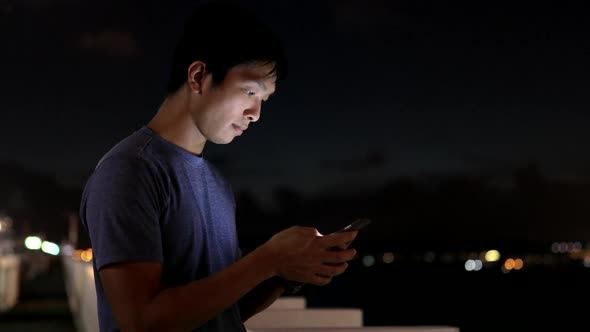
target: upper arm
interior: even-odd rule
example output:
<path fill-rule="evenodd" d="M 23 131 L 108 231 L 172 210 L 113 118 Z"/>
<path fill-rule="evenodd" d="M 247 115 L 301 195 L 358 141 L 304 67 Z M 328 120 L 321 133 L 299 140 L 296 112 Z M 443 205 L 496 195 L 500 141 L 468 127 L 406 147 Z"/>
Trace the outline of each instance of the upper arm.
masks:
<path fill-rule="evenodd" d="M 163 208 L 162 203 L 164 194 L 159 185 L 160 180 L 147 162 L 137 158 L 111 158 L 104 161 L 100 168 L 96 170 L 86 188 L 82 199 L 81 216 L 89 235 L 97 267 L 99 271 L 104 266 L 115 263 L 128 262 L 163 262 L 160 223 L 160 215 Z"/>
<path fill-rule="evenodd" d="M 162 270 L 162 264 L 154 262 L 149 262 L 145 263 L 120 263 L 107 265 L 98 271 L 108 300 L 114 315 L 122 331 L 134 331 L 143 330 L 141 326 L 141 322 L 146 321 L 143 316 L 150 303 L 160 290 L 160 281 Z"/>

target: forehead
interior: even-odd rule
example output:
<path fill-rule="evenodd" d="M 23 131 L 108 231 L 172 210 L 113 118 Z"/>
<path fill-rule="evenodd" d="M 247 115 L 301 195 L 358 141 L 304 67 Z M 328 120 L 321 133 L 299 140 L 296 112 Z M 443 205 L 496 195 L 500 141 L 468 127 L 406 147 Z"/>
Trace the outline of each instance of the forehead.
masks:
<path fill-rule="evenodd" d="M 243 81 L 250 81 L 258 83 L 263 85 L 268 90 L 274 91 L 275 87 L 276 79 L 276 75 L 269 75 L 273 68 L 274 64 L 245 64 L 236 66 L 229 70 L 226 76 L 226 79 L 236 80 Z"/>

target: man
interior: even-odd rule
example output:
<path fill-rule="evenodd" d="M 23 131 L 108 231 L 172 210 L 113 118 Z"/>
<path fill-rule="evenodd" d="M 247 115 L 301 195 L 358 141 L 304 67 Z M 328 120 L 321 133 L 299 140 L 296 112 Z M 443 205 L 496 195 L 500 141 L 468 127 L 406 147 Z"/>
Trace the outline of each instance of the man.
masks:
<path fill-rule="evenodd" d="M 274 35 L 252 15 L 240 9 L 211 4 L 200 7 L 186 24 L 184 33 L 177 46 L 167 96 L 150 122 L 114 146 L 99 162 L 84 189 L 80 211 L 83 225 L 88 232 L 93 250 L 100 331 L 245 331 L 243 322 L 270 305 L 285 291 L 285 280 L 316 285 L 326 285 L 336 276 L 344 272 L 356 252 L 347 245 L 356 237 L 356 232 L 322 235 L 314 228 L 294 226 L 280 232 L 244 257 L 240 257 L 235 224 L 235 203 L 230 186 L 214 166 L 201 156 L 206 142 L 228 144 L 261 117 L 261 104 L 273 94 L 277 82 L 284 77 L 286 65 L 280 45 Z"/>

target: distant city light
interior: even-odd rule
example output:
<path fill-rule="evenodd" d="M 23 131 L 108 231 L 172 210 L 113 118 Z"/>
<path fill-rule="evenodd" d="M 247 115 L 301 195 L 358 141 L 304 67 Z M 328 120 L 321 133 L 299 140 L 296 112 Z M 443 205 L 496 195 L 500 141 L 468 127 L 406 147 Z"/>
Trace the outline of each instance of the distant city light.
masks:
<path fill-rule="evenodd" d="M 395 258 L 393 253 L 389 252 L 385 252 L 382 257 L 382 259 L 385 264 L 389 264 L 393 262 Z"/>
<path fill-rule="evenodd" d="M 363 265 L 367 267 L 373 266 L 375 262 L 375 258 L 371 255 L 365 255 L 362 260 Z"/>
<path fill-rule="evenodd" d="M 469 259 L 465 262 L 464 266 L 466 271 L 479 271 L 483 267 L 483 263 L 481 260 L 477 259 Z"/>
<path fill-rule="evenodd" d="M 74 250 L 74 249 L 73 245 L 69 244 L 66 244 L 62 246 L 61 250 L 62 254 L 67 256 L 71 256 Z"/>
<path fill-rule="evenodd" d="M 424 261 L 428 263 L 430 263 L 434 262 L 435 258 L 436 257 L 434 252 L 429 251 L 424 254 Z"/>
<path fill-rule="evenodd" d="M 36 236 L 30 236 L 26 238 L 25 239 L 24 243 L 26 248 L 30 250 L 37 250 L 41 249 L 42 243 L 42 239 Z"/>
<path fill-rule="evenodd" d="M 58 245 L 52 242 L 47 241 L 43 241 L 41 245 L 41 250 L 46 253 L 52 255 L 56 256 L 57 255 L 60 253 L 60 249 Z"/>
<path fill-rule="evenodd" d="M 504 263 L 504 269 L 508 271 L 513 270 L 518 270 L 522 269 L 524 265 L 524 261 L 520 258 L 508 258 Z"/>
<path fill-rule="evenodd" d="M 567 242 L 564 241 L 560 242 L 555 242 L 551 244 L 551 249 L 550 249 L 552 253 L 569 253 L 580 252 L 583 248 L 583 247 L 582 243 L 578 241 L 572 242 Z"/>
<path fill-rule="evenodd" d="M 575 252 L 580 252 L 583 248 L 583 246 L 581 242 L 577 241 L 573 243 L 572 247 L 572 251 Z"/>
<path fill-rule="evenodd" d="M 514 268 L 515 270 L 519 270 L 522 269 L 522 268 L 524 264 L 523 260 L 521 258 L 518 258 L 514 259 Z"/>
<path fill-rule="evenodd" d="M 2 215 L 0 215 L 0 232 L 7 231 L 11 228 L 12 224 L 12 220 L 10 217 Z"/>
<path fill-rule="evenodd" d="M 477 271 L 481 270 L 483 266 L 483 262 L 481 260 L 477 259 L 475 261 L 475 271 Z"/>
<path fill-rule="evenodd" d="M 513 269 L 515 265 L 514 259 L 510 258 L 509 258 L 505 260 L 504 264 L 504 268 L 509 271 Z"/>
<path fill-rule="evenodd" d="M 473 271 L 475 267 L 475 262 L 471 259 L 470 259 L 466 261 L 464 265 L 466 271 Z"/>
<path fill-rule="evenodd" d="M 494 262 L 499 260 L 500 258 L 500 254 L 498 250 L 492 249 L 494 250 L 489 250 L 485 253 L 484 258 L 487 262 Z"/>
<path fill-rule="evenodd" d="M 84 261 L 84 262 L 88 262 L 92 261 L 93 257 L 93 253 L 92 249 L 87 249 L 82 251 L 81 251 L 80 255 L 80 259 Z"/>

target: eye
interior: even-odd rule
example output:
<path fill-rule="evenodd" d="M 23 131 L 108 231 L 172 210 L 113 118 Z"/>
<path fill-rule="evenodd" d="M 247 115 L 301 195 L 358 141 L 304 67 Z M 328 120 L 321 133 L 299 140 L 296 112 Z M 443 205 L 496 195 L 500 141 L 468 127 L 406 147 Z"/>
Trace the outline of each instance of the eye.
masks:
<path fill-rule="evenodd" d="M 245 93 L 249 96 L 254 96 L 256 94 L 253 90 L 245 89 Z"/>

